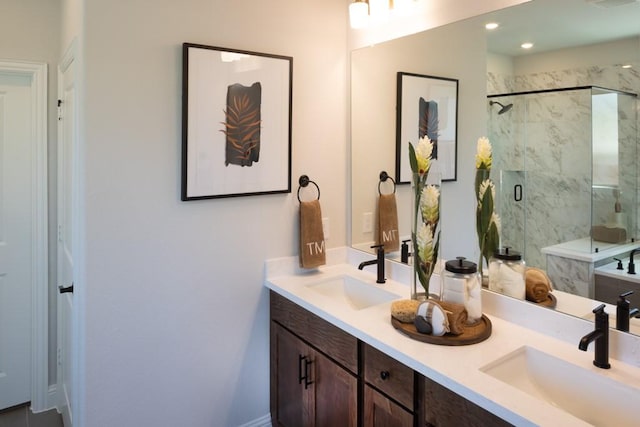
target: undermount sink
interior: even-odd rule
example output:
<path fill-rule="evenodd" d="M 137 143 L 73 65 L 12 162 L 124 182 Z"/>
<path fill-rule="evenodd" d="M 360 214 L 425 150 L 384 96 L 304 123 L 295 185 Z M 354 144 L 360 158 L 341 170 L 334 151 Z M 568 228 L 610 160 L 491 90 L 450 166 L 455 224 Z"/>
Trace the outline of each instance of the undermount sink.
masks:
<path fill-rule="evenodd" d="M 599 426 L 638 426 L 639 419 L 637 410 L 640 406 L 640 389 L 621 383 L 596 372 L 578 366 L 528 346 L 524 346 L 481 368 L 481 371 L 530 395 L 553 405 L 592 425 Z"/>
<path fill-rule="evenodd" d="M 400 296 L 379 287 L 356 278 L 349 275 L 342 275 L 307 285 L 308 288 L 325 296 L 332 298 L 338 303 L 343 303 L 356 310 L 361 310 L 376 305 L 394 300 L 400 298 Z"/>

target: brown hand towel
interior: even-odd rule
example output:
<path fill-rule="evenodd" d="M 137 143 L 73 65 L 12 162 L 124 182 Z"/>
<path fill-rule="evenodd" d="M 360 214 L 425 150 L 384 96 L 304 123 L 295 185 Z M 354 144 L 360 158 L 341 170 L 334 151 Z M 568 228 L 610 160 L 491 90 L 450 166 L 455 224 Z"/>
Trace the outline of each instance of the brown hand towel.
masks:
<path fill-rule="evenodd" d="M 609 227 L 602 225 L 597 225 L 592 227 L 592 238 L 597 241 L 611 243 L 621 243 L 627 241 L 627 236 L 626 229 L 618 227 Z"/>
<path fill-rule="evenodd" d="M 526 275 L 526 299 L 538 303 L 546 301 L 548 298 L 548 294 L 552 291 L 552 287 L 550 279 L 544 271 L 540 269 L 532 267 L 527 267 L 525 275 Z"/>
<path fill-rule="evenodd" d="M 385 253 L 393 252 L 399 250 L 398 220 L 397 209 L 395 194 L 380 194 L 378 201 L 378 244 L 384 245 Z"/>
<path fill-rule="evenodd" d="M 314 268 L 326 263 L 325 243 L 323 231 L 321 210 L 319 200 L 305 201 L 300 202 L 300 266 L 303 268 Z"/>
<path fill-rule="evenodd" d="M 440 305 L 445 311 L 447 315 L 449 322 L 450 334 L 455 335 L 459 335 L 463 333 L 465 329 L 465 325 L 467 324 L 468 315 L 466 310 L 463 304 L 461 304 L 443 301 L 437 301 Z"/>

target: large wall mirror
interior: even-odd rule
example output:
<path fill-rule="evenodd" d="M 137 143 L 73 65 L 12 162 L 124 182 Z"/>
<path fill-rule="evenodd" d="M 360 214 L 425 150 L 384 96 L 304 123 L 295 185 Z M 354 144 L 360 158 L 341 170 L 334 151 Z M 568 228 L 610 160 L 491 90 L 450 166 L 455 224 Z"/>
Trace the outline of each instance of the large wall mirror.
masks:
<path fill-rule="evenodd" d="M 589 189 L 568 187 L 570 192 L 586 192 L 589 205 L 583 209 L 569 203 L 560 210 L 558 201 L 568 199 L 557 192 L 558 187 L 567 187 L 565 182 L 538 191 L 543 197 L 536 209 L 542 213 L 542 223 L 555 235 L 570 228 L 564 221 L 587 217 L 589 230 L 597 223 L 609 223 L 617 202 L 628 215 L 624 220 L 627 237 L 620 243 L 635 247 L 631 239 L 638 237 L 638 153 L 638 98 L 632 95 L 640 92 L 640 3 L 635 1 L 535 0 L 527 3 L 362 49 L 352 51 L 351 99 L 352 149 L 352 208 L 351 245 L 367 252 L 376 241 L 377 205 L 379 191 L 388 193 L 394 190 L 391 181 L 379 182 L 380 171 L 395 177 L 396 135 L 396 77 L 398 72 L 414 73 L 458 80 L 457 180 L 443 183 L 442 257 L 448 260 L 462 255 L 477 262 L 478 252 L 475 233 L 473 181 L 475 146 L 478 136 L 490 136 L 496 155 L 495 181 L 505 180 L 510 186 L 527 173 L 532 176 L 542 168 L 558 168 L 561 161 L 583 172 Z M 560 146 L 569 139 L 556 135 L 546 154 L 533 155 L 528 144 L 514 144 L 522 130 L 513 126 L 525 112 L 536 113 L 536 108 L 555 118 L 562 116 L 569 130 L 583 136 L 588 150 L 581 158 L 578 147 Z M 540 231 L 528 237 L 512 235 L 508 243 L 524 252 L 528 265 L 546 268 L 543 250 L 557 241 L 546 241 Z M 410 239 L 410 185 L 396 185 L 400 241 Z M 625 123 L 617 126 L 607 119 L 578 122 L 575 113 L 587 107 L 599 110 L 624 109 Z M 596 135 L 609 134 L 616 128 L 627 133 L 627 145 L 613 148 Z M 531 130 L 537 127 L 542 131 L 561 132 L 544 119 L 527 124 L 530 140 L 539 139 Z M 507 152 L 517 160 L 529 154 L 528 171 L 507 165 Z M 597 207 L 597 201 L 607 199 L 612 212 Z M 491 32 L 484 29 L 487 22 L 496 22 L 501 26 Z M 576 87 L 555 98 L 554 89 Z M 526 52 L 519 45 L 528 40 L 535 44 Z M 498 175 L 497 168 L 521 173 Z M 590 243 L 585 252 L 592 253 L 600 248 Z M 400 251 L 386 255 L 399 262 Z M 504 218 L 512 225 L 518 218 Z M 502 105 L 490 105 L 488 101 L 499 101 Z M 521 224 L 514 229 L 523 231 L 525 226 Z M 530 222 L 527 230 L 536 231 Z"/>

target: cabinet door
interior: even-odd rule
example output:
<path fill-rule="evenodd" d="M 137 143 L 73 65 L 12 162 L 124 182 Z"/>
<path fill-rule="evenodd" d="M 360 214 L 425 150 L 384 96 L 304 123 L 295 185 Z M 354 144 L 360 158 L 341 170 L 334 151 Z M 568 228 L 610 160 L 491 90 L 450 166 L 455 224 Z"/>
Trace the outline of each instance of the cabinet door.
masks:
<path fill-rule="evenodd" d="M 277 426 L 290 427 L 296 427 L 306 425 L 307 414 L 307 395 L 300 379 L 305 362 L 299 358 L 310 350 L 299 339 L 285 329 L 271 321 L 271 367 L 270 371 L 271 381 L 271 411 L 273 424 Z"/>
<path fill-rule="evenodd" d="M 424 410 L 426 418 L 425 426 L 448 427 L 506 427 L 512 425 L 452 391 L 427 378 L 424 378 Z"/>
<path fill-rule="evenodd" d="M 364 427 L 413 427 L 414 423 L 413 415 L 400 406 L 376 391 L 371 387 L 366 385 L 364 395 Z"/>
<path fill-rule="evenodd" d="M 271 322 L 271 412 L 273 425 L 285 427 L 337 427 L 357 426 L 357 378 L 322 354 L 314 350 L 290 332 L 275 322 Z"/>
<path fill-rule="evenodd" d="M 357 378 L 319 352 L 314 352 L 311 371 L 314 394 L 314 424 L 309 424 L 318 427 L 357 426 Z"/>

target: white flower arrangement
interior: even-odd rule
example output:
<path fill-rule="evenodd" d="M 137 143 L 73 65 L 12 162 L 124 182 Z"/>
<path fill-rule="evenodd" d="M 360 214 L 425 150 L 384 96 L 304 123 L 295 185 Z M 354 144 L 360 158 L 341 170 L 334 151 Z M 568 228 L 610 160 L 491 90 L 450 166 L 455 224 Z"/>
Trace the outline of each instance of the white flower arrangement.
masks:
<path fill-rule="evenodd" d="M 477 205 L 476 212 L 476 226 L 480 255 L 478 265 L 478 271 L 482 274 L 483 266 L 483 258 L 488 266 L 489 259 L 498 247 L 499 242 L 500 219 L 494 209 L 495 191 L 495 186 L 489 177 L 492 164 L 492 148 L 489 140 L 485 137 L 480 137 L 477 142 L 477 150 L 475 160 L 476 169 L 475 188 Z"/>
<path fill-rule="evenodd" d="M 425 291 L 425 296 L 429 296 L 429 282 L 437 261 L 440 235 L 439 221 L 440 201 L 440 188 L 436 185 L 426 183 L 432 163 L 433 143 L 426 135 L 419 140 L 415 148 L 409 143 L 409 153 L 411 169 L 414 175 L 414 187 L 415 207 L 412 239 L 414 250 L 414 257 L 413 262 L 415 274 Z"/>

